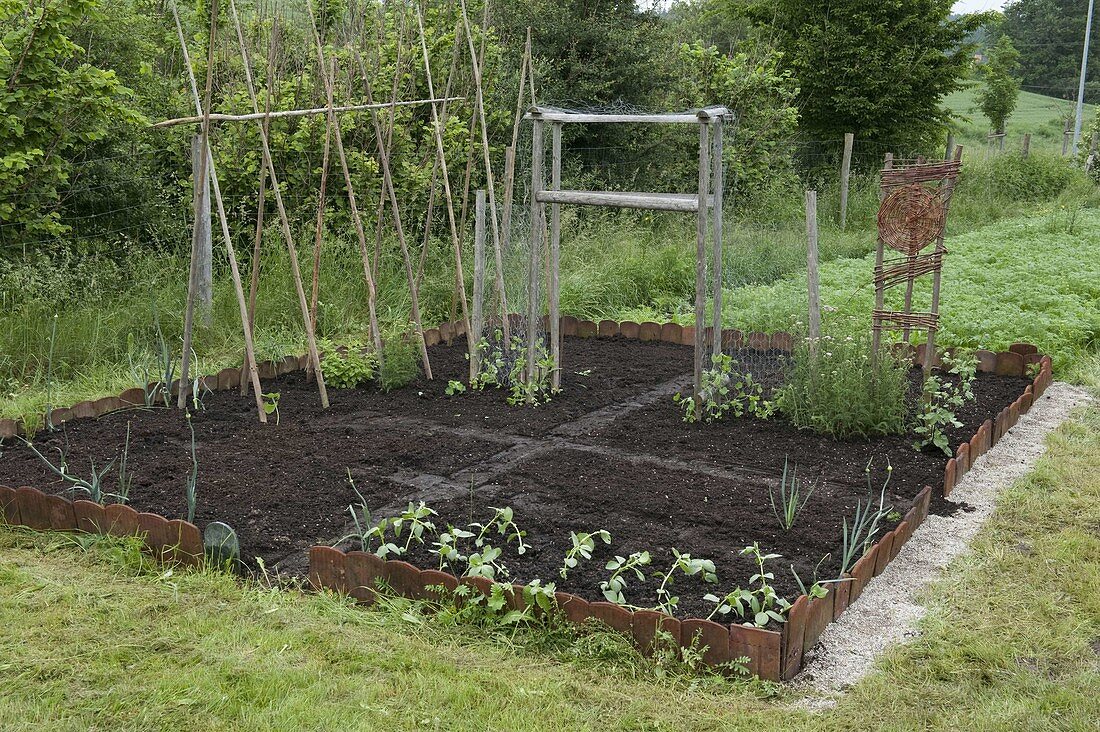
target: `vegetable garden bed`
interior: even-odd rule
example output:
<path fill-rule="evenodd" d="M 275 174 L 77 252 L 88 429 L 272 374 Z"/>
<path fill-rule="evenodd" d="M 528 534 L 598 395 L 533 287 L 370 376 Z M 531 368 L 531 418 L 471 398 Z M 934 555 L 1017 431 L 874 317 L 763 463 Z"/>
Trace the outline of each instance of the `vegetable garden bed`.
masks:
<path fill-rule="evenodd" d="M 400 515 L 410 502 L 426 502 L 438 531 L 491 521 L 495 507 L 510 507 L 527 549 L 498 537 L 510 583 L 556 582 L 561 606 L 572 620 L 594 616 L 650 645 L 658 625 L 677 643 L 705 645 L 704 660 L 715 665 L 746 656 L 748 669 L 767 679 L 790 678 L 821 631 L 889 561 L 927 513 L 949 513 L 958 507 L 945 499 L 958 476 L 1024 412 L 1050 381 L 1050 362 L 1022 344 L 1006 355 L 980 352 L 974 402 L 957 415 L 963 426 L 948 432 L 957 457 L 913 449 L 911 436 L 839 441 L 796 429 L 781 417 L 729 419 L 711 424 L 684 424 L 671 395 L 691 382 L 691 334 L 677 326 L 577 322 L 567 317 L 563 392 L 538 408 L 510 408 L 497 390 L 447 396 L 447 380 L 461 378 L 466 368 L 462 338 L 432 347 L 436 377 L 387 394 L 370 387 L 333 392 L 333 408 L 322 411 L 297 359 L 266 365 L 266 391 L 280 392 L 278 426 L 255 422 L 250 400 L 237 395 L 238 372 L 229 370 L 208 380 L 212 389 L 192 418 L 199 469 L 195 524 L 224 521 L 239 532 L 243 557 L 286 572 L 305 574 L 308 560 L 312 582 L 370 601 L 379 579 L 401 594 L 424 597 L 427 586 L 456 586 L 459 581 L 430 549 L 436 535 L 387 560 L 359 551 L 358 539 L 330 547 L 349 532 L 348 505 L 360 503 L 348 475 L 375 517 Z M 137 406 L 140 390 L 53 413 L 64 429 L 35 437 L 35 446 L 49 458 L 65 453 L 70 472 L 80 474 L 119 457 L 129 429 L 130 505 L 147 518 L 118 506 L 103 514 L 79 501 L 77 511 L 28 491 L 0 493 L 10 519 L 40 528 L 72 528 L 83 511 L 83 528 L 150 534 L 150 544 L 170 547 L 186 533 L 193 553 L 194 536 L 185 521 L 162 525 L 149 516 L 186 516 L 184 488 L 191 464 L 189 427 L 181 412 Z M 796 598 L 784 624 L 765 629 L 705 620 L 715 606 L 702 598 L 745 585 L 758 566 L 741 548 L 757 543 L 764 552 L 783 555 L 767 562 L 778 595 Z M 858 505 L 884 486 L 889 512 L 877 543 L 822 600 L 803 597 L 794 571 L 806 584 L 838 575 L 842 527 Z M 0 484 L 36 486 L 49 493 L 69 495 L 68 487 L 23 445 L 6 438 L 0 463 Z M 645 551 L 653 558 L 644 583 L 628 576 L 623 598 L 632 606 L 664 605 L 674 616 L 605 603 L 600 587 L 609 559 Z M 785 461 L 816 487 L 794 527 L 782 529 L 768 497 L 780 481 Z M 731 348 L 751 350 L 762 382 L 777 382 L 790 336 L 729 333 Z M 713 561 L 718 584 L 680 574 L 668 588 L 679 599 L 674 607 L 653 592 L 674 560 L 672 550 Z M 592 557 L 560 576 L 571 533 L 609 531 L 611 544 L 595 541 Z M 490 581 L 471 577 L 466 581 L 491 593 Z M 515 609 L 526 603 L 519 592 L 506 600 Z M 1026 378 L 1029 363 L 1036 363 L 1037 377 Z M 16 430 L 0 423 L 0 435 Z"/>

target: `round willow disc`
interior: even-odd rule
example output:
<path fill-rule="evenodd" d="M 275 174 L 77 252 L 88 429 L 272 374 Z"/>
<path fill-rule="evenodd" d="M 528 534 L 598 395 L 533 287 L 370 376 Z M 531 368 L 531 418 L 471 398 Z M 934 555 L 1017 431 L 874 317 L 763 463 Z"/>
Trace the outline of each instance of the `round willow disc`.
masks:
<path fill-rule="evenodd" d="M 915 184 L 896 187 L 883 199 L 878 216 L 879 235 L 887 246 L 903 254 L 914 255 L 938 239 L 943 230 L 945 219 L 944 205 L 936 193 L 920 185 Z"/>

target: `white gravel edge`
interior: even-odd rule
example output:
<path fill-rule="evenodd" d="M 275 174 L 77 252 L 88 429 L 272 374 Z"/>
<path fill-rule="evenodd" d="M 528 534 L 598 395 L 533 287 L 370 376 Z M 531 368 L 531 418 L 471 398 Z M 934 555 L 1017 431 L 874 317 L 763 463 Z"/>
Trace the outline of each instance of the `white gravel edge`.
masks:
<path fill-rule="evenodd" d="M 1046 450 L 1046 436 L 1064 422 L 1075 408 L 1091 400 L 1087 391 L 1058 381 L 1050 386 L 1044 394 L 1003 438 L 973 465 L 954 489 L 950 500 L 970 505 L 974 510 L 956 512 L 951 518 L 929 515 L 882 574 L 868 585 L 856 602 L 849 607 L 837 622 L 830 624 L 808 656 L 802 672 L 791 688 L 806 695 L 797 705 L 810 709 L 826 709 L 835 705 L 838 696 L 872 670 L 875 660 L 889 646 L 918 636 L 917 624 L 927 609 L 916 601 L 920 592 L 938 578 L 941 569 L 968 550 L 969 543 L 992 513 L 999 493 L 1029 472 Z"/>

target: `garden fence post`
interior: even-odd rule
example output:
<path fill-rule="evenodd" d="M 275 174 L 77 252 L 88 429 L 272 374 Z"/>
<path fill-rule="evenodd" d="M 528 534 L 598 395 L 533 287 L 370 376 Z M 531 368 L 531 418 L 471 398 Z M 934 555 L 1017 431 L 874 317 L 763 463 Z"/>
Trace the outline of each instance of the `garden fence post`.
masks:
<path fill-rule="evenodd" d="M 947 135 L 947 141 L 945 151 L 944 160 L 949 161 L 953 153 L 955 142 L 955 138 L 954 133 L 949 131 Z"/>
<path fill-rule="evenodd" d="M 874 311 L 877 312 L 882 310 L 884 306 L 884 290 L 882 285 L 878 280 L 878 275 L 882 271 L 884 259 L 884 243 L 880 234 L 877 238 L 874 269 L 876 282 L 875 302 Z M 881 343 L 881 330 L 874 326 L 872 334 L 872 361 L 876 363 Z M 883 171 L 887 171 L 893 168 L 893 153 L 888 152 L 885 155 Z M 880 202 L 885 198 L 885 190 L 880 185 Z"/>
<path fill-rule="evenodd" d="M 1021 152 L 1022 158 L 1027 159 L 1029 156 L 1031 140 L 1031 133 L 1025 133 L 1023 139 L 1022 150 Z"/>
<path fill-rule="evenodd" d="M 849 195 L 850 173 L 851 162 L 854 142 L 854 133 L 845 133 L 844 138 L 844 146 L 841 170 L 840 188 L 840 226 L 843 231 L 846 227 Z"/>
<path fill-rule="evenodd" d="M 195 135 L 191 142 L 195 210 L 194 211 L 194 227 L 195 253 L 197 257 L 196 303 L 204 326 L 208 327 L 212 326 L 212 239 L 210 189 L 210 179 L 208 167 L 202 162 L 202 135 Z"/>
<path fill-rule="evenodd" d="M 821 335 L 821 324 L 818 259 L 817 195 L 815 190 L 806 190 L 805 198 L 807 237 L 808 244 L 807 257 L 807 268 L 809 311 L 809 316 L 808 320 L 810 345 L 811 350 L 816 350 L 816 344 Z"/>
<path fill-rule="evenodd" d="M 543 137 L 543 121 L 535 118 L 532 127 L 532 138 L 530 241 L 528 281 L 527 336 L 527 369 L 526 378 L 529 388 L 534 386 L 537 366 L 535 357 L 538 331 L 539 307 L 539 288 L 542 239 L 545 233 L 543 205 L 537 200 L 538 194 L 543 188 L 543 166 L 544 160 Z M 529 389 L 527 396 L 527 404 L 533 403 L 534 393 Z"/>
<path fill-rule="evenodd" d="M 486 193 L 482 188 L 475 192 L 474 266 L 474 277 L 472 299 L 471 331 L 469 337 L 472 343 L 470 350 L 470 370 L 471 384 L 480 372 L 480 352 L 479 347 L 483 334 L 483 314 L 485 271 L 485 215 Z"/>
<path fill-rule="evenodd" d="M 561 237 L 560 224 L 560 204 L 552 203 L 551 209 L 549 293 L 549 323 L 551 343 L 552 373 L 552 391 L 560 390 L 561 378 L 560 305 L 560 241 Z M 551 186 L 554 191 L 561 191 L 562 122 L 555 122 L 551 124 L 552 132 L 552 163 Z"/>
<path fill-rule="evenodd" d="M 699 161 L 696 240 L 696 271 L 694 365 L 693 376 L 694 396 L 698 409 L 702 408 L 701 386 L 703 371 L 703 356 L 706 345 L 705 340 L 706 265 L 708 224 L 708 192 L 710 178 L 709 141 L 709 120 L 701 114 L 699 121 Z"/>
<path fill-rule="evenodd" d="M 712 178 L 711 184 L 713 203 L 712 207 L 713 267 L 712 277 L 713 285 L 712 299 L 713 303 L 712 326 L 713 330 L 712 345 L 712 357 L 722 354 L 722 318 L 723 296 L 722 286 L 723 266 L 724 166 L 724 118 L 720 116 L 715 118 L 712 130 L 712 149 L 711 156 Z"/>

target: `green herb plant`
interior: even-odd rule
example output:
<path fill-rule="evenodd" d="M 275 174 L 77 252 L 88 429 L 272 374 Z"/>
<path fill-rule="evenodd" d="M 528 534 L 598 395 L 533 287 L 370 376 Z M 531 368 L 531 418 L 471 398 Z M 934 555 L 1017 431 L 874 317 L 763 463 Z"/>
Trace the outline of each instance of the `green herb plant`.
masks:
<path fill-rule="evenodd" d="M 466 385 L 462 382 L 458 380 L 449 380 L 448 384 L 445 390 L 445 394 L 448 396 L 453 396 L 465 393 L 467 389 Z"/>
<path fill-rule="evenodd" d="M 322 341 L 319 345 L 322 352 L 321 369 L 326 383 L 334 388 L 351 389 L 368 382 L 374 377 L 377 369 L 377 359 L 371 354 L 364 354 L 361 344 L 354 343 L 340 348 L 330 341 Z"/>

